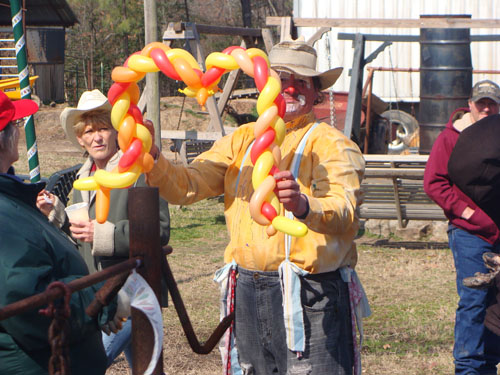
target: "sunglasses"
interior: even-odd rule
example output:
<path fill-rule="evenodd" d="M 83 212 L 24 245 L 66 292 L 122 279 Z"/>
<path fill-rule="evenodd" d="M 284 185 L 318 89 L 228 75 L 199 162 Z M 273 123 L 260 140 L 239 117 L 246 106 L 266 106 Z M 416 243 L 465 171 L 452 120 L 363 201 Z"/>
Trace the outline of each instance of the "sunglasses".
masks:
<path fill-rule="evenodd" d="M 24 127 L 25 123 L 25 119 L 23 118 L 21 119 L 20 119 L 13 121 L 12 122 L 15 127 L 19 128 L 19 129 Z"/>

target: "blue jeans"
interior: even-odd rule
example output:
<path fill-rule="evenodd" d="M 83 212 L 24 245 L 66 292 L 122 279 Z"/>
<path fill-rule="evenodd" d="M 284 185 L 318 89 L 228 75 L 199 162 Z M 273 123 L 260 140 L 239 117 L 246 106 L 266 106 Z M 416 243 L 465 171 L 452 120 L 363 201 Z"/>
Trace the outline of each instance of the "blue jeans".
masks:
<path fill-rule="evenodd" d="M 108 336 L 103 331 L 102 335 L 102 339 L 107 358 L 107 367 L 110 367 L 115 359 L 123 352 L 131 369 L 132 367 L 132 347 L 131 343 L 132 339 L 132 323 L 130 317 L 123 325 L 121 330 L 116 334 L 112 333 Z"/>
<path fill-rule="evenodd" d="M 472 276 L 477 272 L 486 273 L 490 272 L 483 263 L 482 255 L 486 252 L 492 252 L 499 253 L 500 245 L 491 245 L 480 238 L 450 224 L 448 229 L 449 245 L 453 254 L 456 271 L 456 284 L 459 297 L 458 307 L 456 311 L 455 326 L 455 341 L 453 353 L 455 360 L 455 374 L 465 375 L 478 374 L 497 374 L 496 366 L 500 361 L 500 338 L 490 331 L 484 326 L 485 309 L 495 301 L 495 288 L 490 288 L 482 290 L 465 287 L 462 282 L 464 278 Z"/>
<path fill-rule="evenodd" d="M 309 374 L 313 375 L 328 374 L 342 375 L 352 374 L 353 358 L 353 348 L 348 287 L 340 278 L 339 272 L 305 276 L 301 278 L 301 296 L 304 313 L 304 320 L 306 339 L 306 348 L 301 358 L 287 348 L 282 305 L 282 296 L 278 272 L 258 272 L 246 270 L 239 266 L 235 297 L 235 338 L 239 356 L 239 361 L 243 374 L 266 375 L 274 374 L 289 375 Z"/>

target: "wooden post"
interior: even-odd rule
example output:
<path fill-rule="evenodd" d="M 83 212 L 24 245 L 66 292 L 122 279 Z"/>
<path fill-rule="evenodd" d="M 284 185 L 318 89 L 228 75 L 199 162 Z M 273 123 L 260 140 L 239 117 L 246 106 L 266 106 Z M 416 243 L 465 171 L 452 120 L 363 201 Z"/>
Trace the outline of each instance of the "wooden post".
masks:
<path fill-rule="evenodd" d="M 160 103 L 159 80 L 159 72 L 149 73 L 146 76 L 146 89 L 145 87 L 147 98 L 147 113 L 146 117 L 153 122 L 156 135 L 159 135 L 161 131 L 160 114 Z M 145 43 L 148 44 L 152 42 L 158 41 L 157 11 L 156 2 L 155 0 L 145 0 L 144 3 L 145 29 Z M 155 136 L 155 143 L 161 152 L 161 136 Z"/>
<path fill-rule="evenodd" d="M 161 262 L 162 253 L 160 239 L 159 208 L 159 195 L 158 188 L 144 187 L 129 188 L 128 206 L 130 241 L 130 256 L 143 256 L 143 267 L 138 268 L 138 273 L 146 280 L 156 294 L 157 300 L 161 301 Z M 132 307 L 132 329 L 133 375 L 143 375 L 150 361 L 154 345 L 154 336 L 153 329 L 145 315 Z M 163 374 L 163 355 L 161 354 L 153 374 L 158 375 Z"/>

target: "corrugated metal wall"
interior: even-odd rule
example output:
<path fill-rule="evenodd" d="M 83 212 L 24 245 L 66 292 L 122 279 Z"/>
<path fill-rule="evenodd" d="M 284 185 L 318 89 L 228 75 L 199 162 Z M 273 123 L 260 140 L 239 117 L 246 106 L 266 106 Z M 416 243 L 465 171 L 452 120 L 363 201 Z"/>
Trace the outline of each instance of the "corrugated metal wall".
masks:
<path fill-rule="evenodd" d="M 338 0 L 294 0 L 294 17 L 307 18 L 374 18 L 397 19 L 418 19 L 421 15 L 468 14 L 473 19 L 485 19 L 500 18 L 500 0 Z M 333 87 L 334 91 L 348 91 L 350 80 L 347 72 L 352 66 L 353 50 L 351 41 L 338 40 L 338 32 L 353 33 L 395 35 L 419 35 L 419 29 L 391 28 L 334 28 L 315 44 L 319 54 L 318 69 L 323 70 L 338 66 L 345 67 L 341 77 Z M 373 92 L 384 100 L 393 101 L 401 100 L 410 101 L 419 101 L 419 73 L 387 72 L 375 72 Z M 368 66 L 392 68 L 411 68 L 418 69 L 420 65 L 420 46 L 418 42 L 409 43 L 395 42 L 387 48 Z M 500 70 L 499 62 L 500 42 L 472 42 L 471 49 L 473 70 Z M 500 34 L 500 19 L 498 29 L 471 29 L 471 35 L 485 35 Z M 484 79 L 490 79 L 500 84 L 500 75 L 473 74 L 473 82 Z M 365 57 L 379 47 L 383 42 L 365 42 Z M 316 28 L 299 28 L 299 35 L 304 35 L 306 39 L 314 33 Z"/>

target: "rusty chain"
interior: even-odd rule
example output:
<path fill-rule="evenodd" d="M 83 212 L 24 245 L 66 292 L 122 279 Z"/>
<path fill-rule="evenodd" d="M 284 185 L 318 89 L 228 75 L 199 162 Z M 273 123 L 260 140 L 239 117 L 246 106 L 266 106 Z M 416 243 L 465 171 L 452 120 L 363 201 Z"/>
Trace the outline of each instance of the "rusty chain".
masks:
<path fill-rule="evenodd" d="M 68 321 L 71 311 L 69 305 L 69 301 L 71 297 L 71 289 L 64 283 L 57 281 L 51 283 L 46 289 L 60 288 L 64 291 L 63 302 L 55 303 L 51 301 L 46 309 L 39 310 L 39 313 L 52 318 L 52 321 L 49 327 L 48 338 L 51 349 L 51 356 L 49 360 L 49 375 L 70 375 L 70 363 L 68 345 L 68 338 L 70 330 Z"/>

